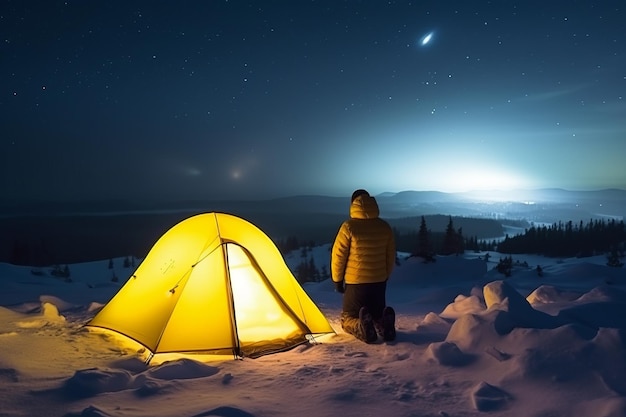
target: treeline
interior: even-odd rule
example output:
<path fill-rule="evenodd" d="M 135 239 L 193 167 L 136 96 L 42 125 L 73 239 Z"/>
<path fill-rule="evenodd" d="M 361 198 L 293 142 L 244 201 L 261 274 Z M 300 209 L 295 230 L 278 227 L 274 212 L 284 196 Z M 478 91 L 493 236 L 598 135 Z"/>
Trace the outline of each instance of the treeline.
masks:
<path fill-rule="evenodd" d="M 177 213 L 167 214 L 97 215 L 55 216 L 0 218 L 0 262 L 6 262 L 16 265 L 25 265 L 41 267 L 59 264 L 71 264 L 120 257 L 130 254 L 138 258 L 143 258 L 164 232 L 183 219 L 184 214 Z"/>
<path fill-rule="evenodd" d="M 456 228 L 452 216 L 448 216 L 448 222 L 444 232 L 432 232 L 428 226 L 425 217 L 421 216 L 419 227 L 413 232 L 401 233 L 396 229 L 394 229 L 397 250 L 403 252 L 407 252 L 414 256 L 419 256 L 429 260 L 434 260 L 434 255 L 445 255 L 460 254 L 469 249 L 468 244 L 477 240 L 473 238 L 468 240 L 464 236 L 462 227 Z"/>
<path fill-rule="evenodd" d="M 497 251 L 502 253 L 517 254 L 525 253 L 542 255 L 552 257 L 583 257 L 618 251 L 623 253 L 626 240 L 626 229 L 623 221 L 609 220 L 591 220 L 586 224 L 582 221 L 576 225 L 571 221 L 564 223 L 560 222 L 549 226 L 533 226 L 525 230 L 525 233 L 511 237 L 507 235 L 497 246 Z"/>
<path fill-rule="evenodd" d="M 286 255 L 293 251 L 298 249 L 317 246 L 317 243 L 313 240 L 305 240 L 299 239 L 295 236 L 289 236 L 285 238 L 273 239 L 274 243 L 283 255 Z"/>
<path fill-rule="evenodd" d="M 402 219 L 402 224 L 395 219 L 390 222 L 394 229 L 397 250 L 418 256 L 459 254 L 466 250 L 474 250 L 479 251 L 494 250 L 497 243 L 495 239 L 488 240 L 487 237 L 502 236 L 504 232 L 501 223 L 491 219 L 479 219 L 438 215 L 428 215 L 424 216 Z M 515 223 L 518 227 L 523 225 Z"/>
<path fill-rule="evenodd" d="M 300 261 L 293 272 L 295 277 L 300 283 L 311 282 L 320 282 L 331 277 L 327 265 L 322 265 L 320 269 L 316 264 L 315 260 L 311 252 L 312 248 L 318 245 L 313 241 L 299 241 L 296 236 L 291 236 L 285 239 L 279 239 L 274 242 L 284 257 L 295 250 L 299 250 L 300 256 Z"/>
<path fill-rule="evenodd" d="M 433 237 L 439 236 L 443 237 L 449 224 L 450 215 L 436 214 L 423 215 L 399 218 L 393 218 L 385 219 L 397 232 L 399 236 L 415 237 L 423 217 Z M 479 239 L 485 239 L 504 235 L 503 221 L 489 218 L 476 218 L 452 215 L 455 229 L 462 228 L 464 236 L 475 236 Z M 523 228 L 529 226 L 529 223 L 525 221 L 516 221 L 505 221 L 515 227 L 519 227 Z"/>
<path fill-rule="evenodd" d="M 302 247 L 300 251 L 301 262 L 296 266 L 294 273 L 295 277 L 300 283 L 309 282 L 320 282 L 330 278 L 330 274 L 326 265 L 322 265 L 320 270 L 316 265 L 314 259 L 310 253 L 310 247 Z"/>
<path fill-rule="evenodd" d="M 397 251 L 412 253 L 411 254 L 417 256 L 431 257 L 437 254 L 442 255 L 460 254 L 467 250 L 479 249 L 488 250 L 492 250 L 495 244 L 495 240 L 490 248 L 488 243 L 481 243 L 477 237 L 464 238 L 462 227 L 455 228 L 453 217 L 448 215 L 448 222 L 444 232 L 432 232 L 427 225 L 425 216 L 421 216 L 421 221 L 418 229 L 414 231 L 402 232 L 397 227 L 393 227 L 396 246 Z M 314 247 L 318 244 L 313 240 L 303 240 L 299 239 L 295 236 L 290 236 L 283 239 L 275 239 L 274 242 L 284 256 L 291 252 L 298 249 Z"/>

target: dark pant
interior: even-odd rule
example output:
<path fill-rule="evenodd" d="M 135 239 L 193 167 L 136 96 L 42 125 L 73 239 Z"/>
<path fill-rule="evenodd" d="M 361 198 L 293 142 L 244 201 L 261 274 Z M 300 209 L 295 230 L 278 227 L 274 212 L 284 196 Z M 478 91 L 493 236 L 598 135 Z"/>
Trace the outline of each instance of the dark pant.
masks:
<path fill-rule="evenodd" d="M 341 324 L 344 331 L 355 336 L 364 341 L 366 336 L 363 332 L 359 318 L 359 312 L 362 307 L 366 307 L 371 315 L 376 332 L 381 335 L 383 334 L 382 314 L 385 307 L 386 291 L 386 281 L 381 283 L 363 284 L 346 284 L 343 299 L 343 311 L 341 317 Z"/>
<path fill-rule="evenodd" d="M 345 284 L 345 292 L 343 296 L 343 315 L 349 317 L 358 318 L 361 307 L 367 307 L 374 320 L 378 320 L 382 318 L 382 314 L 386 304 L 386 281 L 384 282 L 365 284 Z"/>

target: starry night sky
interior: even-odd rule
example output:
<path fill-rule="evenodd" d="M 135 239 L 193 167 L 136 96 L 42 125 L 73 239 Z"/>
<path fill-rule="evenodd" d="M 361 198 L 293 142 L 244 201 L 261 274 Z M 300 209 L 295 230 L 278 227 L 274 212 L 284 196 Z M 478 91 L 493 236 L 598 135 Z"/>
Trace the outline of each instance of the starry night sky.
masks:
<path fill-rule="evenodd" d="M 186 199 L 253 199 L 305 194 L 348 196 L 357 187 L 373 192 L 412 190 L 454 191 L 558 187 L 572 189 L 626 188 L 626 5 L 623 1 L 310 1 L 102 1 L 2 0 L 0 8 L 0 184 L 4 200 L 70 200 L 125 198 Z"/>

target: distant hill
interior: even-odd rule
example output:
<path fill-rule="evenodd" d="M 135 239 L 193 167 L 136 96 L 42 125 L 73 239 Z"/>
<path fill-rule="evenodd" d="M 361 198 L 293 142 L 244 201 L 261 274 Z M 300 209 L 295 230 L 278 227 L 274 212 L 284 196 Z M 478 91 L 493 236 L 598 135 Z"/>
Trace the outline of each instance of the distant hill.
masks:
<path fill-rule="evenodd" d="M 180 221 L 195 214 L 214 211 L 231 213 L 247 219 L 262 229 L 277 242 L 293 235 L 301 242 L 327 243 L 332 241 L 342 221 L 348 217 L 349 197 L 310 196 L 294 196 L 285 198 L 253 201 L 185 201 L 161 203 L 113 200 L 100 202 L 35 202 L 0 206 L 0 262 L 10 262 L 16 249 L 26 249 L 33 260 L 31 264 L 71 263 L 130 255 L 143 256 L 163 233 Z M 587 191 L 539 190 L 532 192 L 508 193 L 508 199 L 494 193 L 489 200 L 479 193 L 452 193 L 408 191 L 397 193 L 385 193 L 377 196 L 381 214 L 400 234 L 418 229 L 421 215 L 427 217 L 428 227 L 435 232 L 444 230 L 450 216 L 454 216 L 455 229 L 461 227 L 466 237 L 493 238 L 503 235 L 503 224 L 513 219 L 523 231 L 524 224 L 537 223 L 554 223 L 560 221 L 587 221 L 594 218 L 624 218 L 626 214 L 626 190 Z"/>
<path fill-rule="evenodd" d="M 626 190 L 612 189 L 592 191 L 571 191 L 559 189 L 532 190 L 449 193 L 433 191 L 405 191 L 396 193 L 386 192 L 376 196 L 383 217 L 391 218 L 430 214 L 449 214 L 462 216 L 499 218 L 504 217 L 526 219 L 531 215 L 537 221 L 546 222 L 608 217 L 624 217 L 626 213 Z M 344 215 L 348 212 L 349 197 L 334 197 L 319 195 L 301 195 L 267 200 L 183 200 L 179 201 L 111 200 L 61 202 L 39 201 L 15 202 L 0 202 L 0 217 L 9 217 L 31 215 L 67 215 L 140 214 L 193 213 L 208 211 L 220 211 L 238 213 L 316 213 Z"/>

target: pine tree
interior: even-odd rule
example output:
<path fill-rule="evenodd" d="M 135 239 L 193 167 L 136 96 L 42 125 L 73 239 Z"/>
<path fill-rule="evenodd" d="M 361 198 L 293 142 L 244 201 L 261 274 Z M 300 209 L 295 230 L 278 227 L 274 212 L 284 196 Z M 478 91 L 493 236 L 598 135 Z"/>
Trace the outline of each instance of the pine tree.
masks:
<path fill-rule="evenodd" d="M 456 254 L 463 254 L 465 250 L 465 240 L 463 236 L 462 226 L 457 230 L 456 239 Z"/>
<path fill-rule="evenodd" d="M 613 247 L 611 251 L 607 256 L 607 261 L 606 265 L 612 267 L 622 267 L 624 264 L 620 259 L 618 252 L 616 247 Z"/>
<path fill-rule="evenodd" d="M 309 260 L 308 276 L 310 281 L 317 282 L 321 281 L 319 271 L 316 266 L 313 259 L 312 256 Z"/>
<path fill-rule="evenodd" d="M 296 268 L 296 277 L 298 281 L 298 282 L 302 283 L 307 282 L 310 280 L 310 275 L 309 264 L 306 259 L 303 259 L 298 265 Z"/>
<path fill-rule="evenodd" d="M 430 231 L 428 230 L 424 216 L 421 216 L 421 220 L 420 227 L 418 233 L 418 238 L 417 247 L 414 255 L 422 257 L 427 261 L 433 258 L 433 252 L 431 243 L 430 238 Z"/>
<path fill-rule="evenodd" d="M 500 260 L 496 267 L 497 271 L 501 273 L 507 277 L 510 277 L 512 272 L 513 262 L 513 261 L 512 257 L 505 257 L 504 259 L 500 259 Z"/>
<path fill-rule="evenodd" d="M 442 254 L 445 255 L 457 254 L 461 253 L 461 248 L 459 242 L 459 234 L 456 230 L 455 232 L 452 216 L 449 216 L 449 220 L 448 224 L 446 228 L 442 250 Z"/>
<path fill-rule="evenodd" d="M 330 274 L 328 272 L 326 265 L 321 266 L 320 279 L 322 281 L 327 279 L 330 278 Z"/>

